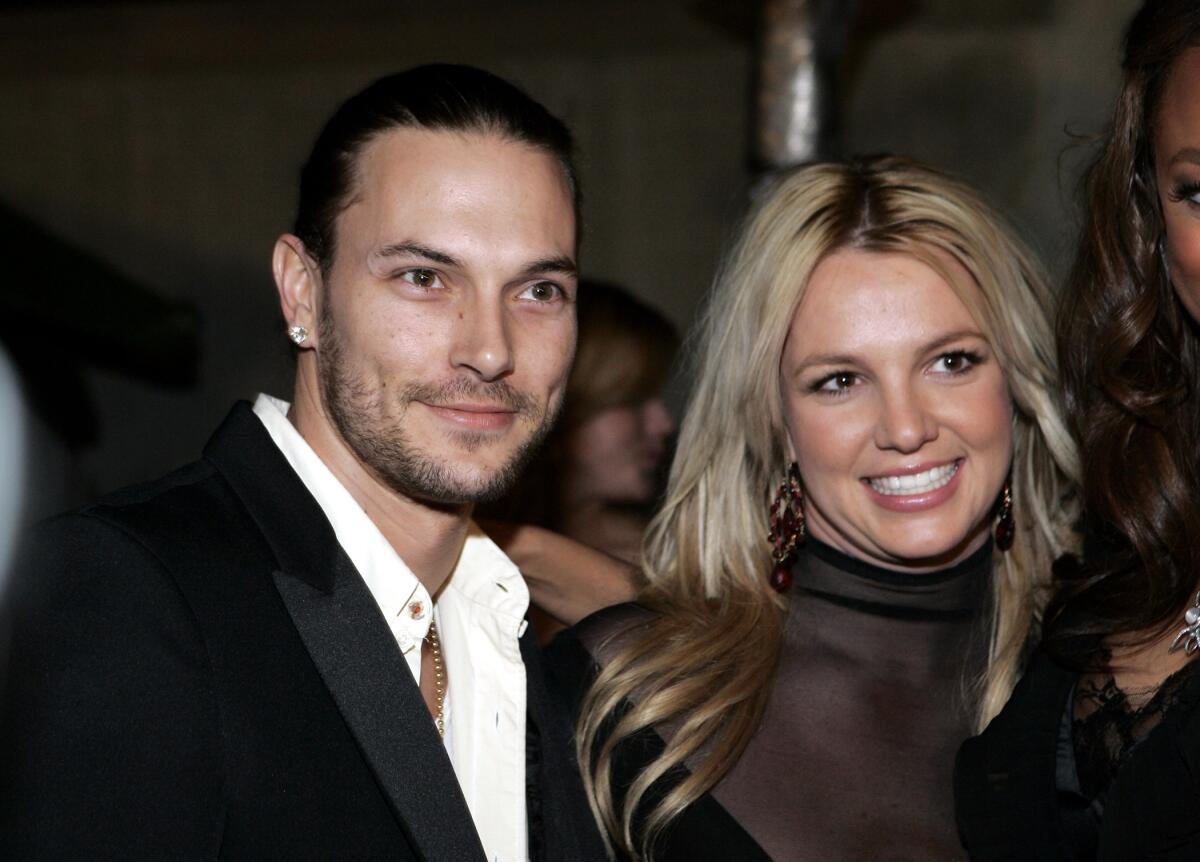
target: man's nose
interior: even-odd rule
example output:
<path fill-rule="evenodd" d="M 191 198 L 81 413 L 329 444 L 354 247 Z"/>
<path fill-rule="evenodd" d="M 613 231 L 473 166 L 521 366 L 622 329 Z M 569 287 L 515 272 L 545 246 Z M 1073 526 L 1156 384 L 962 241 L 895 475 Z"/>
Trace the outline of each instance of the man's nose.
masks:
<path fill-rule="evenodd" d="M 461 310 L 461 317 L 452 323 L 454 327 L 450 360 L 454 368 L 464 368 L 473 371 L 482 381 L 494 381 L 507 376 L 513 369 L 513 354 L 509 320 L 500 298 L 491 299 L 480 297 L 467 302 Z"/>

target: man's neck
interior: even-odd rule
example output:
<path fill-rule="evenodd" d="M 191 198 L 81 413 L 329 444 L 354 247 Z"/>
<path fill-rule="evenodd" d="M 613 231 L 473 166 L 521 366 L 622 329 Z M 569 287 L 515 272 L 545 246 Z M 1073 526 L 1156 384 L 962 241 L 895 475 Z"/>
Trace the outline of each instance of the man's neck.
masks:
<path fill-rule="evenodd" d="M 298 380 L 288 417 L 308 444 L 359 505 L 430 594 L 436 597 L 456 566 L 468 531 L 471 506 L 437 507 L 426 504 L 400 493 L 386 485 L 355 456 L 323 410 L 314 386 L 304 384 Z"/>

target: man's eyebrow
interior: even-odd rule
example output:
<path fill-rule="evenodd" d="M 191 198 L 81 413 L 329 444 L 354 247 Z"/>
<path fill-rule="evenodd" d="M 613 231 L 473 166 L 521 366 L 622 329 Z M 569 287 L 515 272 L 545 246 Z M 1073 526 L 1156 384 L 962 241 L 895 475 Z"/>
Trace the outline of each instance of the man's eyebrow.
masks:
<path fill-rule="evenodd" d="M 418 257 L 448 267 L 462 268 L 461 262 L 450 254 L 416 242 L 404 241 L 389 244 L 371 253 L 371 258 L 376 260 L 392 257 Z M 574 260 L 566 256 L 544 258 L 531 262 L 519 274 L 519 278 L 528 278 L 540 275 L 556 273 L 573 277 L 577 275 L 577 268 Z"/>
<path fill-rule="evenodd" d="M 560 256 L 540 259 L 531 263 L 524 268 L 520 277 L 527 278 L 535 276 L 555 273 L 573 277 L 577 275 L 577 268 L 574 260 L 566 256 Z"/>
<path fill-rule="evenodd" d="M 406 241 L 389 244 L 371 253 L 371 258 L 376 259 L 392 257 L 419 257 L 444 266 L 453 267 L 459 267 L 460 263 L 457 259 L 446 253 L 419 243 Z"/>
<path fill-rule="evenodd" d="M 1169 165 L 1173 165 L 1179 162 L 1189 162 L 1195 164 L 1200 165 L 1200 148 L 1191 147 L 1187 147 L 1177 151 L 1170 160 Z"/>

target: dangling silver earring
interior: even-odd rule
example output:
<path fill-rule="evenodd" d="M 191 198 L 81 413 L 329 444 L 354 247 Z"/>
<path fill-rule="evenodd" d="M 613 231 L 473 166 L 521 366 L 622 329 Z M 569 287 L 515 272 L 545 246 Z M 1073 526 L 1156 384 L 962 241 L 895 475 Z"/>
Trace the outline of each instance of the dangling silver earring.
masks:
<path fill-rule="evenodd" d="M 1200 593 L 1198 593 L 1192 605 L 1185 611 L 1184 620 L 1184 625 L 1177 635 L 1169 649 L 1170 653 L 1183 648 L 1188 655 L 1195 653 L 1200 647 Z"/>
<path fill-rule="evenodd" d="M 288 336 L 297 346 L 302 345 L 308 337 L 308 331 L 303 325 L 293 325 L 288 328 Z"/>

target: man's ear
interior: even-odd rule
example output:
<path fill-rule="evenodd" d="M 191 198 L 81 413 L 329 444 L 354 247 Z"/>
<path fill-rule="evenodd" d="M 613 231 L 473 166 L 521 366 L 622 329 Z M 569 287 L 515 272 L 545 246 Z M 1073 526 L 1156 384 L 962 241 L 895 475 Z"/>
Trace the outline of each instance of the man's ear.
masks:
<path fill-rule="evenodd" d="M 302 241 L 292 234 L 284 234 L 276 240 L 273 252 L 272 267 L 284 318 L 289 329 L 289 334 L 303 332 L 303 337 L 292 340 L 302 349 L 318 346 L 317 324 L 319 317 L 317 304 L 320 300 L 321 286 L 320 268 L 308 253 Z"/>

